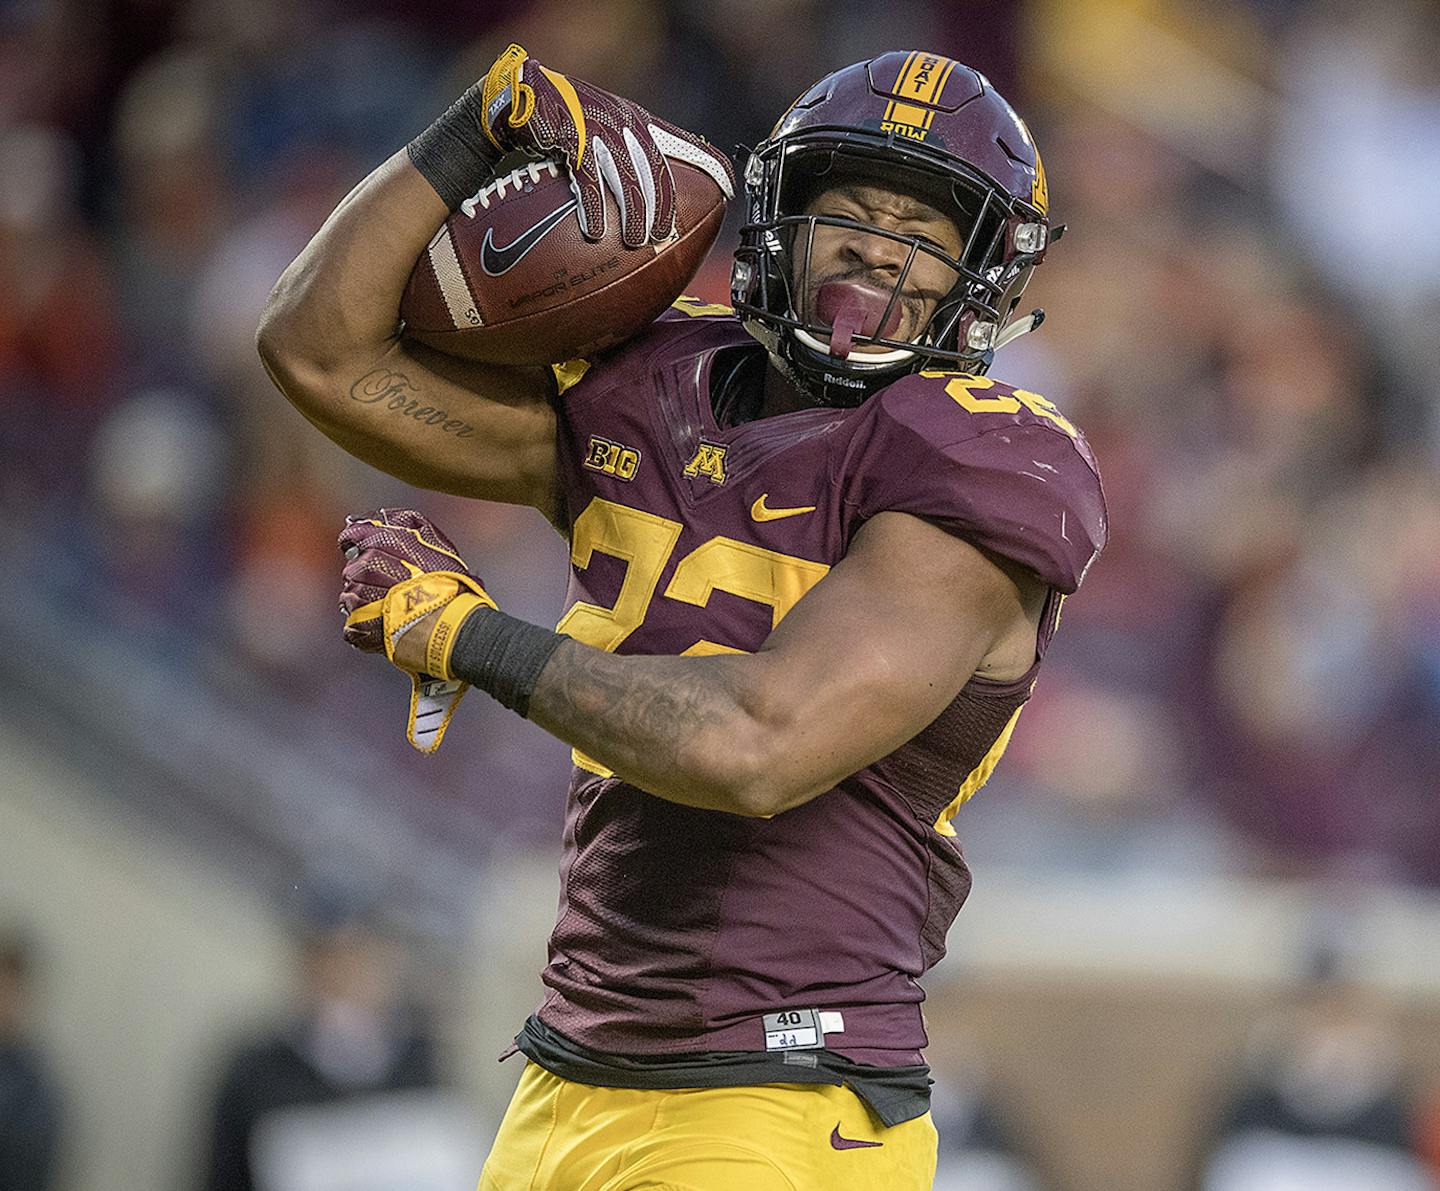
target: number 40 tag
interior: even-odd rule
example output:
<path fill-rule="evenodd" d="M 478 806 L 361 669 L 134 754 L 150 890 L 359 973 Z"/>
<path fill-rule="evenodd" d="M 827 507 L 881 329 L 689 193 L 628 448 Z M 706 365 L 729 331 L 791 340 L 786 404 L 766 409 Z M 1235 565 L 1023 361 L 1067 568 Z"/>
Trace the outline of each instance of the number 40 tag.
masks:
<path fill-rule="evenodd" d="M 823 1037 L 818 1010 L 808 1009 L 804 1010 L 788 1010 L 763 1016 L 766 1051 L 817 1048 L 823 1046 Z"/>

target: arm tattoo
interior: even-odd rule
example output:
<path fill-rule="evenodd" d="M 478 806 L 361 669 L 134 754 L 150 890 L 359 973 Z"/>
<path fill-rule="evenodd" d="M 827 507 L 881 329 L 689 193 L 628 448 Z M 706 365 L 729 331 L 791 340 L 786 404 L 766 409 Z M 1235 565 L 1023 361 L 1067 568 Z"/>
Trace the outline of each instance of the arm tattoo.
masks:
<path fill-rule="evenodd" d="M 616 656 L 569 641 L 554 652 L 542 672 L 530 699 L 528 717 L 561 739 L 604 760 L 636 784 L 663 797 L 693 805 L 727 809 L 700 790 L 676 790 L 684 757 L 683 746 L 697 735 L 720 726 L 739 709 L 716 659 Z"/>
<path fill-rule="evenodd" d="M 352 400 L 365 405 L 378 405 L 390 412 L 463 439 L 474 436 L 476 432 L 473 426 L 461 419 L 451 418 L 446 410 L 422 403 L 422 391 L 406 374 L 381 367 L 374 369 L 357 379 L 350 388 L 349 393 Z"/>

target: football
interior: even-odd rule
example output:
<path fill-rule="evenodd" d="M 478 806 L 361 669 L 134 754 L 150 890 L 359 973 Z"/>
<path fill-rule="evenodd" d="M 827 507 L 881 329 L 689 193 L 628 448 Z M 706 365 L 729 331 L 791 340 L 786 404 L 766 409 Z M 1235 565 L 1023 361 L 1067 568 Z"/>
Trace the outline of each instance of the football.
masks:
<path fill-rule="evenodd" d="M 624 341 L 652 321 L 680 295 L 705 258 L 724 220 L 726 197 L 711 172 L 672 157 L 668 159 L 675 185 L 676 227 L 669 241 L 629 250 L 621 243 L 619 211 L 607 193 L 605 234 L 597 243 L 582 236 L 576 202 L 565 167 L 554 161 L 529 162 L 490 183 L 447 220 L 417 262 L 402 299 L 401 314 L 407 335 L 448 354 L 495 364 L 522 365 L 560 363 Z"/>

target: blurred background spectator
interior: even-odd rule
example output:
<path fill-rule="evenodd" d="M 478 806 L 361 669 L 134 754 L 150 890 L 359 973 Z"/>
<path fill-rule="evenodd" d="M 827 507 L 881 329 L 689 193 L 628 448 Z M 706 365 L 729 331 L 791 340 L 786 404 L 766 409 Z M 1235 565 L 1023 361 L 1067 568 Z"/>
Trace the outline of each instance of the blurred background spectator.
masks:
<path fill-rule="evenodd" d="M 298 943 L 300 978 L 293 1014 L 245 1043 L 225 1064 L 213 1108 L 203 1186 L 208 1191 L 332 1191 L 444 1185 L 469 1176 L 477 1159 L 473 1130 L 443 1093 L 432 1038 L 406 997 L 403 951 L 364 918 L 330 911 L 323 919 L 312 918 Z"/>
<path fill-rule="evenodd" d="M 47 1064 L 31 1035 L 30 1006 L 36 980 L 34 944 L 18 933 L 0 930 L 0 1187 L 10 1191 L 51 1191 L 55 1187 L 61 1136 L 61 1107 L 59 1094 Z"/>
<path fill-rule="evenodd" d="M 552 624 L 561 609 L 566 549 L 536 514 L 415 492 L 346 458 L 279 398 L 254 357 L 252 331 L 270 285 L 347 190 L 478 76 L 508 40 L 732 147 L 757 143 L 800 89 L 831 68 L 901 45 L 930 44 L 986 71 L 1027 116 L 1045 155 L 1054 213 L 1072 229 L 1027 293 L 1051 318 L 1000 355 L 994 374 L 1046 394 L 1086 429 L 1104 471 L 1114 530 L 1109 551 L 1074 601 L 1005 765 L 957 821 L 978 877 L 952 949 L 973 962 L 1065 965 L 1082 980 L 1116 973 L 1141 950 L 1190 980 L 1226 982 L 1230 1017 L 1195 1035 L 1191 1016 L 1153 1027 L 1212 1045 L 1168 1109 L 1176 1140 L 1205 1116 L 1197 1084 L 1259 1011 L 1254 981 L 1289 979 L 1268 957 L 1306 881 L 1374 896 L 1372 976 L 1437 1089 L 1440 1060 L 1416 1034 L 1440 991 L 1438 953 L 1403 935 L 1430 930 L 1440 874 L 1440 342 L 1429 327 L 1440 301 L 1440 17 L 1427 0 L 972 0 L 492 0 L 476 5 L 319 0 L 12 0 L 0 9 L 0 591 L 28 620 L 0 656 L 0 731 L 34 748 L 57 807 L 124 816 L 204 874 L 276 906 L 296 863 L 350 873 L 386 894 L 397 927 L 456 965 L 472 952 L 479 888 L 501 871 L 552 881 L 569 751 L 497 707 L 470 699 L 445 750 L 421 763 L 402 741 L 404 681 L 343 647 L 336 632 L 334 536 L 347 511 L 415 502 L 448 528 L 513 613 Z M 1065 1186 L 1151 1191 L 1179 1183 L 1183 1144 L 1100 1162 L 1101 1108 L 1047 1108 L 1041 1073 L 1076 1056 L 1033 1052 L 992 1013 L 986 1051 L 1006 1075 L 1030 1071 L 1026 1145 Z M 486 920 L 486 956 L 510 955 L 509 983 L 483 1007 L 448 1005 L 457 1037 L 503 1038 L 528 1006 L 553 890 L 540 885 L 520 918 Z M 157 1140 L 135 1169 L 183 1168 L 187 1133 L 176 1121 L 144 1126 Z M 693 287 L 705 299 L 725 300 L 732 223 Z M 1063 1021 L 1076 1007 L 1010 991 L 995 1002 Z M 476 1103 L 500 1099 L 495 1076 L 469 1075 Z M 14 766 L 0 785 L 0 813 L 24 792 Z M 1135 1088 L 1173 1076 L 1157 1050 Z M 1051 950 L 1025 959 L 1023 935 Z M 105 863 L 124 863 L 114 832 Z"/>
<path fill-rule="evenodd" d="M 1022 1127 L 1012 1120 L 1005 1104 L 997 1098 L 991 1085 L 990 1068 L 976 1041 L 967 1046 L 963 1041 L 955 1053 L 959 1057 L 934 1073 L 931 1110 L 940 1139 L 934 1191 L 1050 1191 L 1054 1184 L 1042 1176 L 1034 1156 L 1025 1152 Z"/>
<path fill-rule="evenodd" d="M 1287 1006 L 1260 1022 L 1253 1032 L 1245 1068 L 1219 1108 L 1196 1173 L 1195 1191 L 1283 1191 L 1302 1187 L 1310 1191 L 1427 1191 L 1434 1186 L 1421 1157 L 1414 1095 L 1403 1069 L 1400 1040 L 1386 1005 L 1347 971 L 1343 957 L 1328 949 L 1317 953 Z"/>

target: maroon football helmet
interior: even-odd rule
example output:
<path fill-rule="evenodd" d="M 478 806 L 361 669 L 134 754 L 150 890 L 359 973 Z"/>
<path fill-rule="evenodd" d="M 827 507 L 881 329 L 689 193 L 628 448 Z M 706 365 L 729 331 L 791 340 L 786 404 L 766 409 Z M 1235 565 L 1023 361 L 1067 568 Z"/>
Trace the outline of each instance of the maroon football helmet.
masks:
<path fill-rule="evenodd" d="M 796 101 L 749 159 L 744 173 L 747 212 L 732 276 L 733 301 L 748 328 L 790 378 L 824 404 L 853 405 L 899 376 L 928 365 L 984 372 L 999 346 L 1039 324 L 1043 311 L 1008 324 L 1031 272 L 1063 227 L 1051 232 L 1044 168 L 1025 123 L 979 72 L 938 54 L 898 50 L 826 76 Z M 839 335 L 842 315 L 809 300 L 811 249 L 818 224 L 846 228 L 898 241 L 906 255 L 882 309 L 872 309 Z M 856 181 L 916 196 L 954 219 L 965 243 L 957 258 L 930 241 L 842 218 L 804 213 L 811 200 L 829 185 Z M 942 261 L 959 279 L 911 340 L 890 338 L 912 268 L 921 253 Z M 851 339 L 871 350 L 851 351 Z"/>

